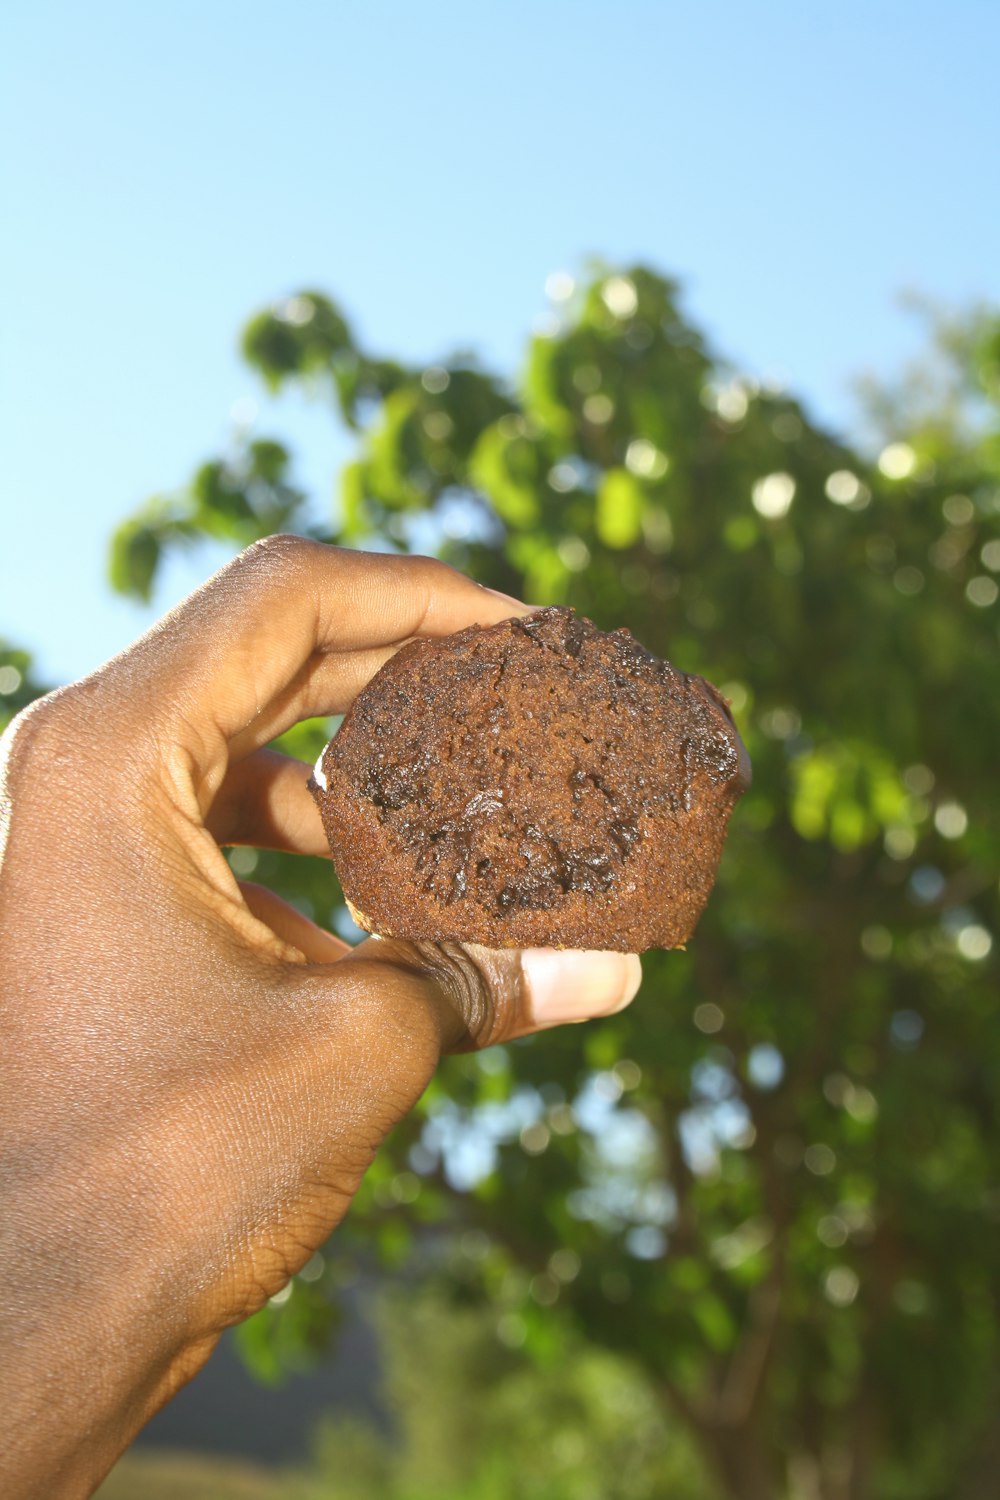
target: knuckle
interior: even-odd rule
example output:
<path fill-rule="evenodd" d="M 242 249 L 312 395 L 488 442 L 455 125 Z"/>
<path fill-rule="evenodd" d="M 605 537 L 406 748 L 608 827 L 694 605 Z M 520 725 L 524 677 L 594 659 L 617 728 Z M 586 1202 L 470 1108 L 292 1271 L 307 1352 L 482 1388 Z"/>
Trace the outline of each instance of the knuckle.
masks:
<path fill-rule="evenodd" d="M 447 581 L 452 580 L 457 576 L 455 569 L 438 558 L 418 553 L 383 555 L 380 560 L 403 575 L 408 586 L 421 585 L 431 594 L 441 588 Z"/>
<path fill-rule="evenodd" d="M 471 1044 L 476 1047 L 486 1046 L 496 1039 L 498 1017 L 493 1002 L 492 988 L 486 975 L 470 952 L 457 943 L 441 944 L 441 951 L 447 961 L 446 967 L 458 1006 L 466 1026 Z"/>
<path fill-rule="evenodd" d="M 411 554 L 406 560 L 421 577 L 425 579 L 429 587 L 438 587 L 448 581 L 460 576 L 455 568 L 438 558 L 421 554 Z"/>
<path fill-rule="evenodd" d="M 457 570 L 439 559 L 419 554 L 407 554 L 393 557 L 389 564 L 414 606 L 414 633 L 420 634 L 437 600 L 450 596 L 460 582 L 469 583 Z"/>
<path fill-rule="evenodd" d="M 55 752 L 79 731 L 81 718 L 87 718 L 81 711 L 83 696 L 80 683 L 56 690 L 35 700 L 12 719 L 2 737 L 3 762 L 11 770 L 29 768 L 40 760 L 48 767 Z"/>
<path fill-rule="evenodd" d="M 298 574 L 313 567 L 321 557 L 327 556 L 331 549 L 323 544 L 293 533 L 274 533 L 257 540 L 242 553 L 237 560 L 237 566 L 252 573 L 260 571 L 268 575 L 284 576 L 289 573 Z"/>
<path fill-rule="evenodd" d="M 494 964 L 487 961 L 486 951 L 480 952 L 456 942 L 443 942 L 435 944 L 416 944 L 423 965 L 437 983 L 463 1024 L 464 1034 L 449 1050 L 471 1050 L 485 1048 L 503 1039 L 511 1029 L 513 992 L 509 986 L 499 983 Z"/>
<path fill-rule="evenodd" d="M 141 741 L 134 733 L 127 754 L 122 729 L 130 726 L 129 701 L 108 667 L 90 677 L 58 689 L 33 702 L 12 720 L 0 742 L 0 774 L 11 787 L 41 797 L 57 817 L 60 797 L 69 796 L 80 815 L 100 817 L 107 830 L 115 820 L 116 813 L 134 791 Z"/>

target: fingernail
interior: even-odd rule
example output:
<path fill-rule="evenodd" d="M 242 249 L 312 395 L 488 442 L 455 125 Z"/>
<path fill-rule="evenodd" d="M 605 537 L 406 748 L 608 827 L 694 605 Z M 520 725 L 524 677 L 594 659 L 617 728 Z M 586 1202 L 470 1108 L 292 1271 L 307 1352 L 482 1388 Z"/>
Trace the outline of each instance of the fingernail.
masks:
<path fill-rule="evenodd" d="M 501 591 L 490 588 L 484 589 L 506 605 L 510 606 L 513 613 L 524 614 L 532 612 L 537 606 L 527 604 Z"/>
<path fill-rule="evenodd" d="M 624 1008 L 635 996 L 642 979 L 641 963 L 637 955 L 603 951 L 563 950 L 539 948 L 523 950 L 521 957 L 522 972 L 527 989 L 527 1005 L 536 1026 L 542 1027 L 614 1014 Z"/>

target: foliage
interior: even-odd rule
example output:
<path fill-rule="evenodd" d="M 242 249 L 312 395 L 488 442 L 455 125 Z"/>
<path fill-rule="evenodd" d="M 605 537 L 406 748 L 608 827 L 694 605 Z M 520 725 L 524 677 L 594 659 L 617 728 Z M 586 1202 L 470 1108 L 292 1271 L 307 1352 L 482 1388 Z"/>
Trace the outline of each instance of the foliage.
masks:
<path fill-rule="evenodd" d="M 914 400 L 912 384 L 878 406 L 888 428 L 877 462 L 821 429 L 791 395 L 734 377 L 683 315 L 675 286 L 649 269 L 594 270 L 532 341 L 516 384 L 458 359 L 415 370 L 364 353 L 331 300 L 308 291 L 254 317 L 244 352 L 273 388 L 296 388 L 329 402 L 358 436 L 336 517 L 312 533 L 348 546 L 433 546 L 486 584 L 541 602 L 569 601 L 608 628 L 625 622 L 650 649 L 722 685 L 754 757 L 755 786 L 737 811 L 717 889 L 689 951 L 646 955 L 644 994 L 625 1016 L 451 1064 L 373 1167 L 336 1254 L 376 1242 L 396 1266 L 440 1223 L 450 1227 L 449 1279 L 461 1296 L 491 1300 L 504 1330 L 543 1362 L 552 1355 L 556 1317 L 574 1322 L 594 1345 L 637 1360 L 664 1410 L 684 1420 L 729 1495 L 764 1500 L 784 1492 L 892 1500 L 978 1495 L 1000 1391 L 1000 1047 L 998 962 L 997 667 L 1000 552 L 1000 320 L 984 315 L 948 337 L 933 361 L 947 397 Z M 164 550 L 203 534 L 243 543 L 277 524 L 308 527 L 284 448 L 256 442 L 237 458 L 206 465 L 188 488 L 127 521 L 114 543 L 113 581 L 142 596 Z M 298 896 L 323 917 L 336 898 L 324 869 L 298 875 Z"/>
<path fill-rule="evenodd" d="M 139 1448 L 129 1451 L 115 1467 L 96 1493 L 99 1500 L 258 1500 L 326 1500 L 308 1482 L 278 1471 L 268 1471 L 236 1460 L 193 1454 Z"/>
<path fill-rule="evenodd" d="M 227 1500 L 385 1500 L 565 1500 L 716 1500 L 683 1431 L 663 1421 L 654 1392 L 633 1362 L 586 1346 L 566 1328 L 561 1328 L 559 1380 L 522 1350 L 511 1349 L 496 1339 L 496 1313 L 488 1308 L 454 1307 L 440 1297 L 411 1287 L 382 1296 L 375 1311 L 390 1424 L 381 1428 L 369 1420 L 333 1414 L 318 1426 L 309 1465 L 278 1471 L 137 1449 L 125 1457 L 100 1492 L 101 1500 L 164 1500 L 180 1494 Z"/>
<path fill-rule="evenodd" d="M 558 1380 L 521 1350 L 498 1343 L 496 1313 L 482 1308 L 457 1310 L 438 1299 L 399 1291 L 381 1300 L 377 1319 L 386 1366 L 386 1396 L 394 1419 L 391 1443 L 370 1426 L 335 1418 L 320 1432 L 316 1455 L 320 1470 L 335 1479 L 337 1500 L 506 1500 L 515 1495 L 529 1500 L 710 1500 L 714 1495 L 682 1431 L 663 1421 L 654 1392 L 631 1361 L 589 1347 L 561 1327 Z"/>
<path fill-rule="evenodd" d="M 33 663 L 30 654 L 14 646 L 0 636 L 0 733 L 5 729 L 11 718 L 47 690 L 34 675 Z"/>

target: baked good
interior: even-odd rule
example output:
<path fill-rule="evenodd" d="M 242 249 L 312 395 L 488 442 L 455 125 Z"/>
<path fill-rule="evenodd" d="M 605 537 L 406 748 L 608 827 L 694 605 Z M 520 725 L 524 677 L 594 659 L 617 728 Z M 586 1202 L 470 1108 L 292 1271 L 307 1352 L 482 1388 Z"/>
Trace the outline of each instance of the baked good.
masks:
<path fill-rule="evenodd" d="M 650 655 L 625 628 L 606 633 L 567 607 L 551 607 L 443 638 L 415 640 L 398 651 L 367 684 L 320 757 L 311 781 L 346 899 L 357 922 L 371 932 L 411 939 L 472 941 L 492 947 L 554 946 L 631 951 L 682 945 L 691 933 L 713 885 L 730 811 L 749 781 L 749 761 L 723 698 L 710 684 Z"/>

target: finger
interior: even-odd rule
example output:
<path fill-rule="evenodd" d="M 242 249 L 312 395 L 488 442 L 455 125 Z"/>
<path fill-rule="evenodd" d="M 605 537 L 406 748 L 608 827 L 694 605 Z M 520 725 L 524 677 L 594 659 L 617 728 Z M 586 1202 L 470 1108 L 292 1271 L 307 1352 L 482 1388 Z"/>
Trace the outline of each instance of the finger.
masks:
<path fill-rule="evenodd" d="M 242 844 L 306 855 L 329 857 L 329 847 L 315 802 L 306 785 L 312 769 L 308 764 L 272 751 L 260 750 L 230 767 L 206 817 L 206 826 L 220 845 Z"/>
<path fill-rule="evenodd" d="M 251 882 L 238 882 L 244 899 L 251 912 L 284 942 L 297 949 L 312 963 L 327 964 L 334 963 L 353 951 L 350 944 L 321 928 L 288 903 L 266 888 Z"/>
<path fill-rule="evenodd" d="M 404 642 L 388 646 L 344 652 L 316 651 L 287 686 L 276 695 L 244 729 L 231 738 L 227 749 L 230 762 L 251 754 L 277 737 L 294 724 L 308 718 L 344 713 L 367 683 Z"/>
<path fill-rule="evenodd" d="M 473 624 L 491 624 L 528 608 L 482 587 L 435 559 L 373 553 L 331 547 L 295 536 L 274 536 L 257 543 L 225 567 L 104 670 L 127 703 L 142 702 L 147 725 L 173 738 L 193 757 L 201 773 L 220 768 L 227 742 L 254 722 L 276 698 L 297 683 L 307 691 L 316 669 L 313 656 L 396 646 L 414 635 L 444 635 Z M 337 690 L 337 670 L 324 678 L 322 693 L 332 700 Z"/>
<path fill-rule="evenodd" d="M 400 991 L 408 1003 L 429 1006 L 437 1018 L 444 1052 L 477 1049 L 570 1022 L 578 1022 L 618 1013 L 632 1001 L 642 980 L 639 956 L 614 952 L 550 949 L 492 950 L 474 944 L 409 942 L 375 937 L 354 948 L 350 962 L 373 966 L 369 983 Z"/>

